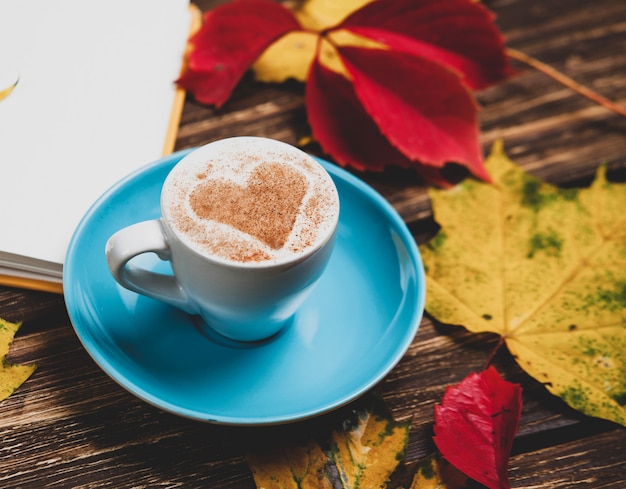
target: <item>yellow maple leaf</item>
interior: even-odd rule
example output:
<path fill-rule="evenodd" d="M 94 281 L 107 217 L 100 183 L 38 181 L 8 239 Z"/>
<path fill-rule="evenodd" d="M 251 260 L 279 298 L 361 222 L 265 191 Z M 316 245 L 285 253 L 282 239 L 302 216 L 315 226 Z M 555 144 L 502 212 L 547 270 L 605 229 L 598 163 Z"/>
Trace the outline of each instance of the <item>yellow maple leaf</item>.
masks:
<path fill-rule="evenodd" d="M 21 323 L 13 323 L 0 319 L 0 401 L 4 400 L 12 394 L 35 370 L 35 365 L 13 365 L 6 361 L 6 357 L 15 334 L 21 325 Z"/>
<path fill-rule="evenodd" d="M 319 37 L 318 33 L 326 28 L 334 26 L 352 12 L 373 0 L 308 0 L 293 10 L 294 14 L 306 31 L 292 32 L 279 39 L 266 49 L 253 65 L 253 71 L 257 80 L 270 83 L 281 83 L 290 78 L 305 82 L 310 65 L 314 58 Z M 361 36 L 342 31 L 331 34 L 333 42 L 340 45 L 376 48 L 384 48 L 381 44 Z M 320 56 L 320 60 L 327 67 L 339 73 L 346 75 L 346 71 L 341 63 L 335 50 L 329 42 L 322 42 Z"/>
<path fill-rule="evenodd" d="M 441 322 L 463 326 L 473 332 L 492 332 L 502 336 L 510 352 L 527 372 L 574 408 L 588 414 L 626 425 L 626 216 L 626 185 L 608 183 L 602 167 L 590 188 L 560 189 L 540 180 L 525 172 L 506 157 L 501 142 L 497 142 L 485 165 L 493 178 L 493 185 L 469 180 L 450 190 L 429 189 L 435 218 L 442 228 L 430 242 L 420 247 L 427 274 L 427 312 Z"/>
<path fill-rule="evenodd" d="M 338 487 L 345 489 L 354 489 L 361 487 L 384 489 L 389 478 L 403 458 L 408 440 L 409 423 L 396 421 L 386 415 L 367 409 L 356 413 L 356 419 L 347 421 L 342 429 L 332 431 L 327 440 L 321 442 L 317 439 L 302 443 L 285 442 L 274 447 L 264 446 L 258 450 L 247 454 L 248 463 L 252 471 L 256 486 L 260 489 L 330 489 Z"/>

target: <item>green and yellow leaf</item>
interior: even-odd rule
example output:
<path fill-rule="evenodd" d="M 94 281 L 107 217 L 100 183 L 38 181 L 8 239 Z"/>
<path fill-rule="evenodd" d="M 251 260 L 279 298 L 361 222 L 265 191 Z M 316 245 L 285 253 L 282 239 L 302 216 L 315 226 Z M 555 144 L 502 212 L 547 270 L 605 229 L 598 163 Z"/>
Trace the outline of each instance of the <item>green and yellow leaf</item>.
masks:
<path fill-rule="evenodd" d="M 535 178 L 509 160 L 498 141 L 486 163 L 494 184 L 469 180 L 450 190 L 430 189 L 435 218 L 442 228 L 429 243 L 420 247 L 427 273 L 427 312 L 441 322 L 463 326 L 473 332 L 492 332 L 502 336 L 512 354 L 526 371 L 571 406 L 589 415 L 608 419 L 626 426 L 626 211 L 626 185 L 608 183 L 602 167 L 590 188 L 561 189 Z"/>
<path fill-rule="evenodd" d="M 409 427 L 407 423 L 399 423 L 393 420 L 368 411 L 360 415 L 357 424 L 350 429 L 333 432 L 333 460 L 338 469 L 343 488 L 349 489 L 364 488 L 386 488 L 386 483 L 398 464 L 404 457 L 404 452 L 408 439 L 408 433 Z"/>
<path fill-rule="evenodd" d="M 403 459 L 408 439 L 409 424 L 405 422 L 398 422 L 386 415 L 368 409 L 356 413 L 356 418 L 347 420 L 341 429 L 334 430 L 324 439 L 309 440 L 305 443 L 286 442 L 273 447 L 266 446 L 247 455 L 248 463 L 252 471 L 256 486 L 260 489 L 330 489 L 338 487 L 345 489 L 370 488 L 384 489 L 390 476 Z"/>
<path fill-rule="evenodd" d="M 21 325 L 21 323 L 13 323 L 0 319 L 0 401 L 4 400 L 12 394 L 35 370 L 35 365 L 14 365 L 5 360 L 15 334 Z"/>

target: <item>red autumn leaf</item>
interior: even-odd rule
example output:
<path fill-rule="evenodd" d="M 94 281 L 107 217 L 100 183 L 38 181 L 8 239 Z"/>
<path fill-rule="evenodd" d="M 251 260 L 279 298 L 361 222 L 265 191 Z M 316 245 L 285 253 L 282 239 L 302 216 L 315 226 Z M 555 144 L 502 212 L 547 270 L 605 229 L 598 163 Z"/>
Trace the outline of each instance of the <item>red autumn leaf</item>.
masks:
<path fill-rule="evenodd" d="M 410 166 L 410 161 L 390 144 L 367 114 L 355 95 L 351 83 L 344 77 L 328 69 L 315 59 L 308 77 L 305 96 L 309 119 L 313 135 L 327 153 L 332 154 L 340 162 L 361 170 L 383 170 L 386 163 L 401 166 Z M 360 144 L 356 145 L 351 142 L 359 140 Z"/>
<path fill-rule="evenodd" d="M 440 174 L 439 168 L 422 165 L 416 166 L 403 154 L 390 144 L 367 113 L 355 95 L 352 84 L 344 77 L 326 68 L 315 59 L 311 68 L 306 87 L 306 102 L 310 124 L 314 136 L 324 151 L 333 156 L 339 164 L 351 166 L 359 170 L 382 171 L 387 164 L 402 167 L 414 167 L 427 180 L 445 188 L 450 185 Z M 359 140 L 359 145 L 353 142 Z"/>
<path fill-rule="evenodd" d="M 313 134 L 323 149 L 341 165 L 348 165 L 360 170 L 381 170 L 390 165 L 415 168 L 428 182 L 441 186 L 449 186 L 441 171 L 446 163 L 457 163 L 465 166 L 477 177 L 488 181 L 478 137 L 477 106 L 470 91 L 499 82 L 511 74 L 501 35 L 493 24 L 493 14 L 474 0 L 375 0 L 349 15 L 335 26 L 321 30 L 319 36 L 335 47 L 350 75 L 350 80 L 344 79 L 321 64 L 319 45 L 306 82 L 306 108 Z M 206 14 L 203 27 L 193 38 L 188 67 L 178 83 L 194 95 L 198 101 L 221 107 L 245 72 L 272 43 L 286 33 L 303 29 L 290 11 L 271 0 L 235 0 Z M 343 29 L 388 45 L 388 49 L 367 49 L 337 45 L 332 33 Z"/>
<path fill-rule="evenodd" d="M 470 88 L 481 89 L 504 80 L 513 74 L 504 49 L 504 39 L 493 23 L 494 14 L 478 2 L 471 0 L 390 0 L 372 2 L 348 16 L 338 27 L 347 29 L 353 32 L 381 42 L 396 50 L 405 52 L 434 61 L 459 73 Z"/>
<path fill-rule="evenodd" d="M 411 160 L 416 160 L 440 168 L 451 161 L 466 165 L 477 177 L 489 181 L 489 176 L 484 167 L 478 137 L 477 107 L 471 94 L 454 73 L 429 60 L 394 51 L 348 47 L 342 47 L 337 50 L 352 77 L 356 94 L 363 106 L 389 141 Z"/>
<path fill-rule="evenodd" d="M 455 387 L 448 387 L 444 396 L 442 404 L 435 407 L 434 442 L 444 458 L 466 475 L 491 489 L 509 489 L 507 470 L 509 456 L 521 413 L 521 386 L 503 380 L 494 368 L 490 368 L 477 374 L 471 374 Z"/>
<path fill-rule="evenodd" d="M 195 98 L 202 103 L 213 104 L 219 107 L 229 98 L 234 88 L 251 65 L 269 45 L 288 32 L 300 29 L 300 25 L 292 12 L 278 3 L 268 0 L 236 0 L 231 3 L 221 5 L 205 14 L 201 28 L 190 40 L 192 48 L 188 61 L 188 66 L 177 82 L 183 88 L 194 94 Z"/>

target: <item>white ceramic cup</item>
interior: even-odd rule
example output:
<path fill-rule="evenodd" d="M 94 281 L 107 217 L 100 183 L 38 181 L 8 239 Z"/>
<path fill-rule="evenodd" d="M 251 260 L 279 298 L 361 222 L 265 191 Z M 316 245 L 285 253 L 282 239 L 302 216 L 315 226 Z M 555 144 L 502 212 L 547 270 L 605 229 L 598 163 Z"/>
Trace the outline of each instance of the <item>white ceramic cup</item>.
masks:
<path fill-rule="evenodd" d="M 106 244 L 106 257 L 113 276 L 123 287 L 177 307 L 188 313 L 201 316 L 208 326 L 230 340 L 255 341 L 271 337 L 285 326 L 323 274 L 333 249 L 339 215 L 339 198 L 333 181 L 321 165 L 307 154 L 286 143 L 259 137 L 236 137 L 210 143 L 189 153 L 170 172 L 164 183 L 161 194 L 161 218 L 137 223 L 115 233 Z M 173 275 L 157 273 L 134 263 L 132 259 L 144 253 L 154 253 L 171 264 Z M 211 202 L 217 194 L 219 203 Z"/>

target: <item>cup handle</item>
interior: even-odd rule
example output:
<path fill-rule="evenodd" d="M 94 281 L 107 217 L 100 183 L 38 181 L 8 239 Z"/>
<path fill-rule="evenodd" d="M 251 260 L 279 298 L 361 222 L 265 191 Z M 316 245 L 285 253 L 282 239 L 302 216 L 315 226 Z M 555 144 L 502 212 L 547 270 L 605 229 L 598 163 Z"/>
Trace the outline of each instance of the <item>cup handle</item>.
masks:
<path fill-rule="evenodd" d="M 174 276 L 153 272 L 129 263 L 132 258 L 144 253 L 153 252 L 162 260 L 171 260 L 171 252 L 160 220 L 150 220 L 137 223 L 122 229 L 111 236 L 107 242 L 105 251 L 108 264 L 112 274 L 119 284 L 130 290 L 149 297 L 162 301 L 193 314 L 195 311 L 186 293 Z"/>

